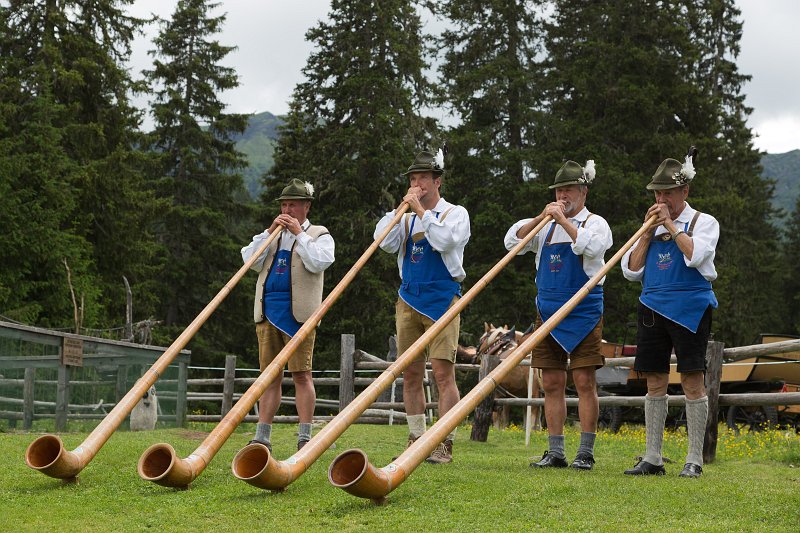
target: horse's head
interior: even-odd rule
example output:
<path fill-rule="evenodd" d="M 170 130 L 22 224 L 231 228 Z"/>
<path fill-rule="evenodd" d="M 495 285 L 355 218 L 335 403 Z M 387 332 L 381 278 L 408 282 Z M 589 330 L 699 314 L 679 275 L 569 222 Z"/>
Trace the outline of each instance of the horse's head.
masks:
<path fill-rule="evenodd" d="M 517 332 L 513 326 L 509 330 L 508 326 L 496 327 L 492 324 L 485 323 L 485 331 L 479 340 L 479 345 L 477 351 L 477 359 L 480 359 L 483 354 L 496 354 L 504 351 L 509 348 L 516 346 L 521 335 Z"/>

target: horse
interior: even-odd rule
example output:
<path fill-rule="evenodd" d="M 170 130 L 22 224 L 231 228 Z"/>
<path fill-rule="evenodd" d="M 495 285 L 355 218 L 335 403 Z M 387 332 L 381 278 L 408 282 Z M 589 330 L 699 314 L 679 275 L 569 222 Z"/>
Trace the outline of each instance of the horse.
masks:
<path fill-rule="evenodd" d="M 522 341 L 524 334 L 506 326 L 498 327 L 488 323 L 484 323 L 485 333 L 479 338 L 478 347 L 458 347 L 457 358 L 461 361 L 479 365 L 483 355 L 495 355 L 501 360 L 505 359 Z M 513 369 L 498 383 L 497 391 L 500 397 L 528 397 L 529 367 L 518 366 Z M 510 406 L 506 405 L 493 417 L 496 428 L 508 427 Z M 541 369 L 534 369 L 532 397 L 537 398 L 541 396 L 542 392 Z M 532 429 L 541 429 L 541 409 L 537 406 L 532 406 Z"/>

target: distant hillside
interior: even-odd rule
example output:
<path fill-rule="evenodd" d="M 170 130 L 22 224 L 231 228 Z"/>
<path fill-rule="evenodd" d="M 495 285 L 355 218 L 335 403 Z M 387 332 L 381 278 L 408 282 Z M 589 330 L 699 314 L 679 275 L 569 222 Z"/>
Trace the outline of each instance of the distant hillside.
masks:
<path fill-rule="evenodd" d="M 236 148 L 246 155 L 250 166 L 242 172 L 246 187 L 251 197 L 257 198 L 262 189 L 261 178 L 273 165 L 273 155 L 278 135 L 278 127 L 284 123 L 283 119 L 268 112 L 262 112 L 254 115 L 250 118 L 247 129 L 236 141 Z"/>
<path fill-rule="evenodd" d="M 257 198 L 262 189 L 261 178 L 273 166 L 273 155 L 278 136 L 278 128 L 284 123 L 283 119 L 268 112 L 263 112 L 254 115 L 250 118 L 247 129 L 241 137 L 236 140 L 237 149 L 244 153 L 248 158 L 250 165 L 243 173 L 245 185 L 251 197 Z M 762 177 L 776 180 L 775 193 L 773 204 L 785 211 L 787 215 L 792 214 L 800 192 L 800 149 L 780 154 L 765 154 L 760 161 L 763 168 Z"/>
<path fill-rule="evenodd" d="M 766 154 L 762 157 L 761 162 L 763 168 L 762 177 L 776 180 L 773 206 L 784 209 L 786 216 L 793 214 L 800 191 L 800 149 L 780 154 Z"/>

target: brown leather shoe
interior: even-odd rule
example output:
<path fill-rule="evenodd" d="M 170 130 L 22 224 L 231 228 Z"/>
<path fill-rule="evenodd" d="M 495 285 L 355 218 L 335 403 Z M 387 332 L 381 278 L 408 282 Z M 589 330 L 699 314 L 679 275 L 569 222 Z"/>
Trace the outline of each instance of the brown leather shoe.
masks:
<path fill-rule="evenodd" d="M 309 439 L 299 439 L 297 442 L 297 449 L 298 451 L 302 449 L 309 441 Z"/>
<path fill-rule="evenodd" d="M 433 464 L 446 464 L 452 462 L 452 451 L 453 441 L 448 438 L 436 447 L 429 457 L 425 459 L 425 462 Z"/>
<path fill-rule="evenodd" d="M 415 437 L 409 433 L 407 445 L 406 449 L 408 449 L 418 438 L 419 437 Z M 390 460 L 395 461 L 399 456 L 399 455 L 394 457 Z"/>

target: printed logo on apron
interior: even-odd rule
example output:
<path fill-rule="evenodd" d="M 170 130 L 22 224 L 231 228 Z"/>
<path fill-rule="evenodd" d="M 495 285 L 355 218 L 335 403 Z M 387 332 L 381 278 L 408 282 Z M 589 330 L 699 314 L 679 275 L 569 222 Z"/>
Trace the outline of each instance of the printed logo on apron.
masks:
<path fill-rule="evenodd" d="M 407 240 L 405 250 L 405 259 L 403 263 L 401 284 L 398 294 L 406 303 L 418 312 L 435 321 L 439 319 L 446 312 L 455 296 L 460 294 L 460 284 L 453 279 L 440 254 L 432 248 L 423 232 L 414 234 L 413 230 L 417 215 L 412 215 L 412 221 L 408 232 L 412 237 Z"/>
<path fill-rule="evenodd" d="M 583 287 L 589 278 L 583 269 L 582 258 L 574 253 L 571 248 L 571 242 L 550 243 L 557 223 L 553 222 L 549 229 L 541 253 L 541 258 L 536 276 L 537 291 L 536 304 L 543 321 L 546 321 Z M 602 287 L 598 285 L 556 326 L 550 334 L 567 353 L 571 353 L 595 327 L 603 314 L 603 296 Z"/>
<path fill-rule="evenodd" d="M 643 287 L 639 302 L 655 312 L 695 333 L 708 306 L 716 308 L 718 304 L 710 282 L 703 277 L 696 268 L 688 267 L 683 259 L 683 253 L 668 233 L 659 235 L 651 242 L 647 252 L 642 283 Z M 691 227 L 687 221 L 684 225 L 684 231 L 691 237 L 693 226 L 700 212 L 695 215 Z"/>

